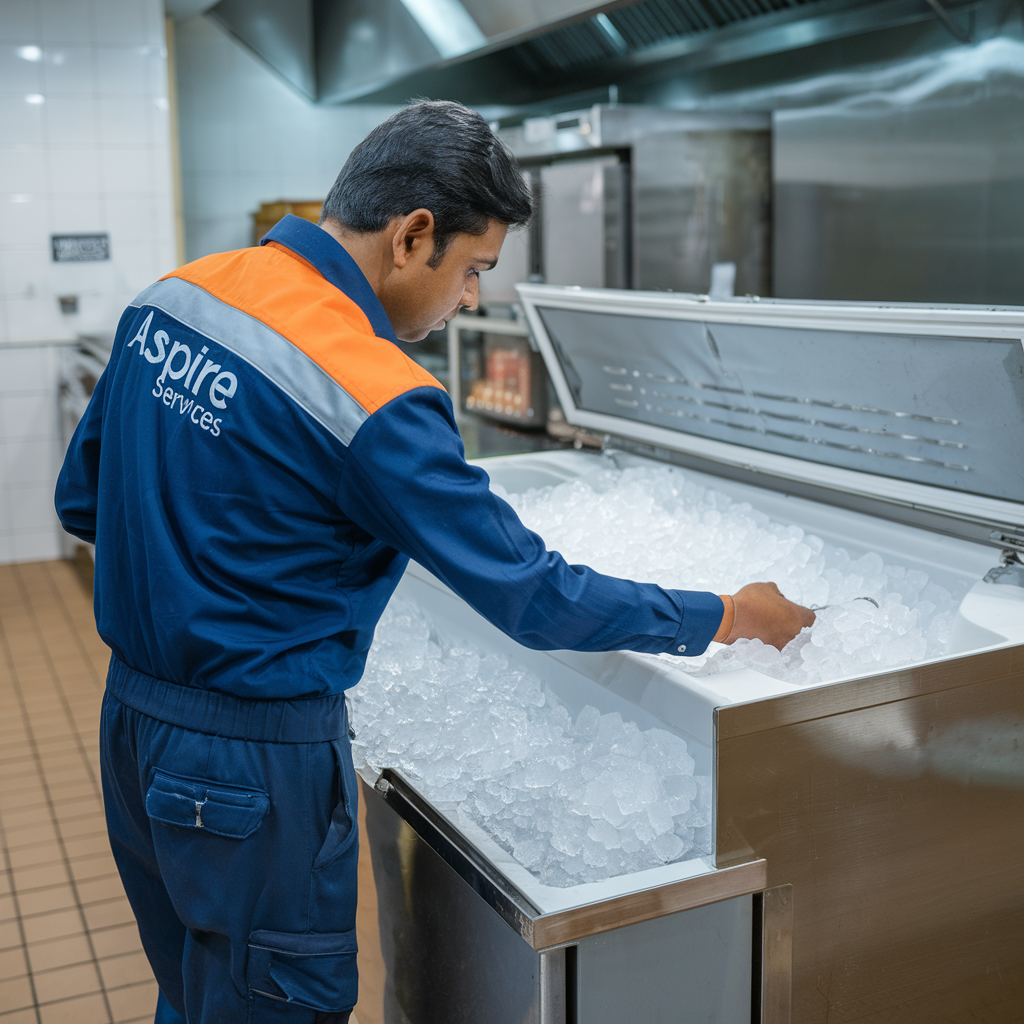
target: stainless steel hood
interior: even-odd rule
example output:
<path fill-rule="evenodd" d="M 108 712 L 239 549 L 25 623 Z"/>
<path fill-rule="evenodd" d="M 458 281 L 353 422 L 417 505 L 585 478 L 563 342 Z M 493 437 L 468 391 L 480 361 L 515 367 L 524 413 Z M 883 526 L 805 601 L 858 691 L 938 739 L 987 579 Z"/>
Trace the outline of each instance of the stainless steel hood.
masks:
<path fill-rule="evenodd" d="M 318 102 L 374 101 L 403 102 L 415 94 L 456 99 L 479 106 L 506 108 L 646 77 L 738 61 L 903 24 L 938 18 L 953 34 L 965 35 L 959 19 L 973 0 L 946 6 L 938 0 L 645 0 L 638 2 L 584 0 L 221 0 L 207 13 L 304 95 Z"/>

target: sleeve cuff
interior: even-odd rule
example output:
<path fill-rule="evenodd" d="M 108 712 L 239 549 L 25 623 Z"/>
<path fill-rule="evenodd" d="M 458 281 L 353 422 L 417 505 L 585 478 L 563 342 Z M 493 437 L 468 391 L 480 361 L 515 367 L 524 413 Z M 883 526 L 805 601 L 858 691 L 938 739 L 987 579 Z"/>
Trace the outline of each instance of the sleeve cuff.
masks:
<path fill-rule="evenodd" d="M 667 652 L 681 656 L 692 657 L 703 654 L 721 626 L 727 608 L 721 597 L 709 592 L 678 592 L 683 606 L 683 613 L 679 630 Z"/>

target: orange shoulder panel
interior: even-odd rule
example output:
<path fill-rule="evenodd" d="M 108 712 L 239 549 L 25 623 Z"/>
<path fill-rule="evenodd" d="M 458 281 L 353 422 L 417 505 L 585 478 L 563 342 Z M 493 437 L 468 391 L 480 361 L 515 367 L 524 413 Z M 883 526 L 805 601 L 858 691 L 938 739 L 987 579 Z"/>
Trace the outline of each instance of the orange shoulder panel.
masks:
<path fill-rule="evenodd" d="M 309 356 L 370 414 L 404 392 L 423 386 L 442 387 L 437 380 L 388 340 L 375 337 L 370 322 L 358 304 L 325 279 L 308 261 L 273 241 L 264 246 L 204 257 L 167 275 L 194 283 L 215 297 L 263 322 Z"/>

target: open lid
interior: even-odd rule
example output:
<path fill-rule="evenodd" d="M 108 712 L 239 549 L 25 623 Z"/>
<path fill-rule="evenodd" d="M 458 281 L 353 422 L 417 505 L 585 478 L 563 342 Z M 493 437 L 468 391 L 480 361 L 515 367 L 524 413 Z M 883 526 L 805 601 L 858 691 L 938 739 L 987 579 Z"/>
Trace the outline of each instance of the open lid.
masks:
<path fill-rule="evenodd" d="M 544 357 L 569 424 L 802 486 L 799 490 L 842 505 L 857 495 L 896 508 L 921 510 L 950 532 L 949 521 L 974 524 L 967 536 L 1006 547 L 1023 547 L 1024 493 L 1024 308 L 948 307 L 744 299 L 714 300 L 702 296 L 518 284 L 532 333 Z"/>

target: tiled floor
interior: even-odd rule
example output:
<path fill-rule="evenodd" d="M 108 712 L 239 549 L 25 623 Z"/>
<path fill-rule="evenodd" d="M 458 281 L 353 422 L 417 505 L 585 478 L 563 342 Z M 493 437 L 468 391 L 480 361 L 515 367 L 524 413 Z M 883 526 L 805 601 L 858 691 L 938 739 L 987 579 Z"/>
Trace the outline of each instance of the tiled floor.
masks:
<path fill-rule="evenodd" d="M 96 734 L 108 653 L 95 631 L 90 597 L 69 562 L 0 565 L 0 936 L 0 1024 L 121 1024 L 152 1019 L 157 990 L 109 850 L 102 815 Z M 360 859 L 360 938 L 361 1001 L 357 1009 L 362 1024 L 379 1024 L 383 973 L 376 933 L 376 908 L 369 860 Z"/>
<path fill-rule="evenodd" d="M 10 1024 L 112 1024 L 152 1018 L 157 991 L 107 844 L 101 806 L 96 730 L 108 652 L 95 633 L 90 602 L 70 563 L 47 562 L 0 566 L 0 843 L 3 860 L 0 890 L 0 1023 Z"/>

